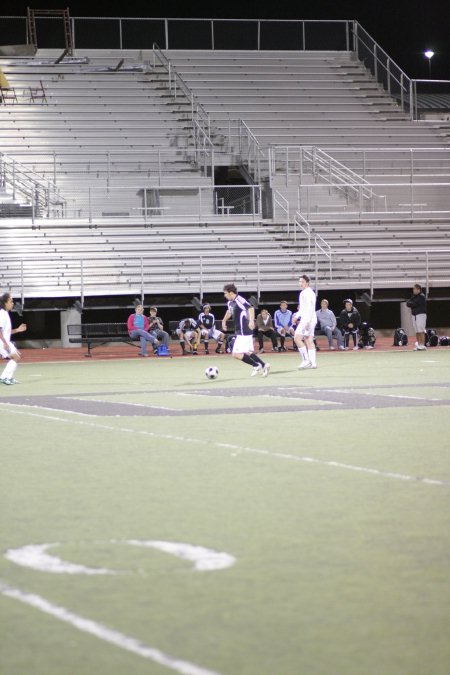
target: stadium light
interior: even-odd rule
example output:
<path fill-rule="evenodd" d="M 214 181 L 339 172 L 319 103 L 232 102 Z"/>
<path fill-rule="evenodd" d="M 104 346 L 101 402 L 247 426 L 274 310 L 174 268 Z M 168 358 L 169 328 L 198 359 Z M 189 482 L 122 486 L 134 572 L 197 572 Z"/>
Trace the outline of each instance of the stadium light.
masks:
<path fill-rule="evenodd" d="M 431 61 L 435 53 L 434 52 L 434 51 L 428 49 L 424 52 L 424 56 L 428 59 L 429 72 L 429 76 L 431 79 Z"/>

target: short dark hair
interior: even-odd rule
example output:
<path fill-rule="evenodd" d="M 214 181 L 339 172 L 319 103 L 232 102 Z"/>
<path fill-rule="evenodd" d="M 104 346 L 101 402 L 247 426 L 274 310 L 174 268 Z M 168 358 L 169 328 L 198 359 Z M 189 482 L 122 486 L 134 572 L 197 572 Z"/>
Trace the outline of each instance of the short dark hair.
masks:
<path fill-rule="evenodd" d="M 303 274 L 299 277 L 302 278 L 308 283 L 310 283 L 310 279 L 308 275 L 304 274 Z"/>
<path fill-rule="evenodd" d="M 231 283 L 230 284 L 226 284 L 223 288 L 223 291 L 226 292 L 231 292 L 235 294 L 237 294 L 237 289 L 235 285 Z"/>
<path fill-rule="evenodd" d="M 419 289 L 417 290 L 422 291 L 422 286 L 420 284 L 416 283 L 415 285 L 414 283 L 414 288 Z"/>
<path fill-rule="evenodd" d="M 157 307 L 153 306 L 152 305 L 149 309 L 150 312 L 152 310 L 157 311 Z"/>

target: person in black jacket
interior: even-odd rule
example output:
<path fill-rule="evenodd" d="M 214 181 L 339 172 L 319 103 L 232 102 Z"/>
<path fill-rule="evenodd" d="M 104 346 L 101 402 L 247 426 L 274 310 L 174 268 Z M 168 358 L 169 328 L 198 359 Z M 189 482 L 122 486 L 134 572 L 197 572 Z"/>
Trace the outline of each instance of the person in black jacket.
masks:
<path fill-rule="evenodd" d="M 358 351 L 358 331 L 361 321 L 361 316 L 357 309 L 353 305 L 353 301 L 349 299 L 344 300 L 345 308 L 341 312 L 339 316 L 339 326 L 344 336 L 344 349 L 349 350 L 349 339 L 350 333 L 353 337 L 353 350 Z"/>
<path fill-rule="evenodd" d="M 413 288 L 413 294 L 406 304 L 411 310 L 413 323 L 416 336 L 416 340 L 414 350 L 426 350 L 425 342 L 426 326 L 426 299 L 420 284 L 415 284 Z"/>

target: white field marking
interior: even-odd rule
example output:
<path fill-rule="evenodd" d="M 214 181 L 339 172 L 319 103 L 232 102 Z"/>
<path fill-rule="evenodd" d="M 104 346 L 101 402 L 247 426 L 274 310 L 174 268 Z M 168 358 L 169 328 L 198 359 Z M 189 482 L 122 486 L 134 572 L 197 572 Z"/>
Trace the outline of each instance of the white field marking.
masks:
<path fill-rule="evenodd" d="M 8 549 L 4 555 L 6 559 L 21 566 L 48 573 L 67 574 L 103 575 L 108 574 L 114 575 L 121 573 L 115 570 L 99 568 L 90 568 L 83 565 L 72 563 L 46 553 L 48 549 L 63 545 L 60 542 L 35 545 L 27 545 L 17 549 Z M 153 548 L 175 556 L 181 559 L 192 562 L 196 571 L 207 571 L 224 569 L 235 564 L 236 558 L 224 552 L 220 552 L 200 546 L 178 542 L 172 542 L 156 540 L 111 540 L 107 542 L 94 542 L 96 543 L 123 544 L 145 548 Z"/>
<path fill-rule="evenodd" d="M 286 398 L 285 396 L 279 395 L 268 394 L 264 394 L 258 398 L 281 399 L 287 402 L 292 401 L 298 401 L 303 402 L 308 401 L 313 403 L 330 404 L 339 405 L 343 405 L 343 403 L 339 401 L 330 401 L 322 399 L 311 399 L 306 396 L 302 397 L 292 397 Z"/>
<path fill-rule="evenodd" d="M 178 392 L 174 392 L 177 396 L 192 397 L 206 397 L 210 398 L 211 390 L 209 390 L 202 393 Z M 230 399 L 230 397 L 226 396 L 218 395 L 214 394 L 214 399 Z"/>
<path fill-rule="evenodd" d="M 0 580 L 0 593 L 4 596 L 14 599 L 39 610 L 75 627 L 82 632 L 90 634 L 108 643 L 166 667 L 182 675 L 220 675 L 218 673 L 189 662 L 171 656 L 157 649 L 99 623 L 74 613 L 64 607 L 53 604 L 41 596 L 15 588 Z"/>
<path fill-rule="evenodd" d="M 390 394 L 374 394 L 393 398 L 402 399 L 411 399 L 425 401 L 439 401 L 442 399 L 434 398 L 430 398 L 415 396 L 402 395 Z"/>
<path fill-rule="evenodd" d="M 87 401 L 94 402 L 98 402 L 103 404 L 108 403 L 117 404 L 113 401 L 106 401 L 103 399 L 89 398 L 77 396 L 61 396 L 57 399 L 70 400 Z M 164 410 L 173 411 L 178 411 L 178 409 L 161 406 L 152 405 L 148 405 L 140 403 L 126 402 L 125 403 L 121 402 L 123 405 L 131 406 L 147 408 Z M 100 416 L 96 414 L 84 413 L 77 413 L 84 415 L 97 417 Z"/>
<path fill-rule="evenodd" d="M 124 543 L 134 546 L 149 548 L 153 548 L 176 556 L 180 558 L 194 563 L 195 570 L 202 571 L 220 570 L 230 567 L 235 564 L 236 560 L 234 557 L 224 552 L 219 552 L 200 546 L 177 542 L 172 542 L 152 540 L 147 541 L 133 540 L 128 540 Z"/>
<path fill-rule="evenodd" d="M 117 574 L 117 572 L 109 569 L 99 568 L 90 568 L 83 565 L 72 563 L 46 553 L 47 550 L 62 545 L 56 542 L 37 545 L 29 545 L 16 549 L 8 549 L 4 555 L 6 559 L 21 566 L 45 572 L 59 574 L 109 575 Z"/>
<path fill-rule="evenodd" d="M 115 435 L 119 431 L 137 436 L 140 435 L 155 438 L 180 441 L 186 443 L 232 449 L 242 452 L 260 454 L 271 457 L 299 462 L 306 462 L 374 475 L 406 481 L 418 482 L 433 485 L 450 486 L 450 481 L 445 481 L 386 471 L 332 461 L 273 452 L 266 450 L 216 442 L 211 440 L 197 439 L 186 437 L 152 432 L 123 427 L 115 427 L 104 424 L 69 419 L 53 416 L 42 415 L 24 410 L 15 410 L 9 409 L 7 414 L 22 414 L 67 424 L 79 425 L 112 431 Z M 7 402 L 4 406 L 11 408 L 14 404 Z"/>

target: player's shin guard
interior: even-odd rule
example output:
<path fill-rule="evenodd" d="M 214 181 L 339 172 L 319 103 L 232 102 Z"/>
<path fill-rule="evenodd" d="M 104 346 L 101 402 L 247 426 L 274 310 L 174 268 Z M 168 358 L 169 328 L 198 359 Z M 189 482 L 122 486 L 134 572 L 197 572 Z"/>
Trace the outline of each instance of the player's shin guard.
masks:
<path fill-rule="evenodd" d="M 254 353 L 253 353 L 249 355 L 250 359 L 252 359 L 252 364 L 255 368 L 256 367 L 259 365 L 263 367 L 265 366 L 265 362 L 258 356 Z"/>
<path fill-rule="evenodd" d="M 306 347 L 304 346 L 300 348 L 299 347 L 299 351 L 303 361 L 307 361 L 309 360 L 308 355 L 308 351 Z"/>
<path fill-rule="evenodd" d="M 309 348 L 308 351 L 308 356 L 311 363 L 314 368 L 316 365 L 316 349 L 312 348 Z"/>

